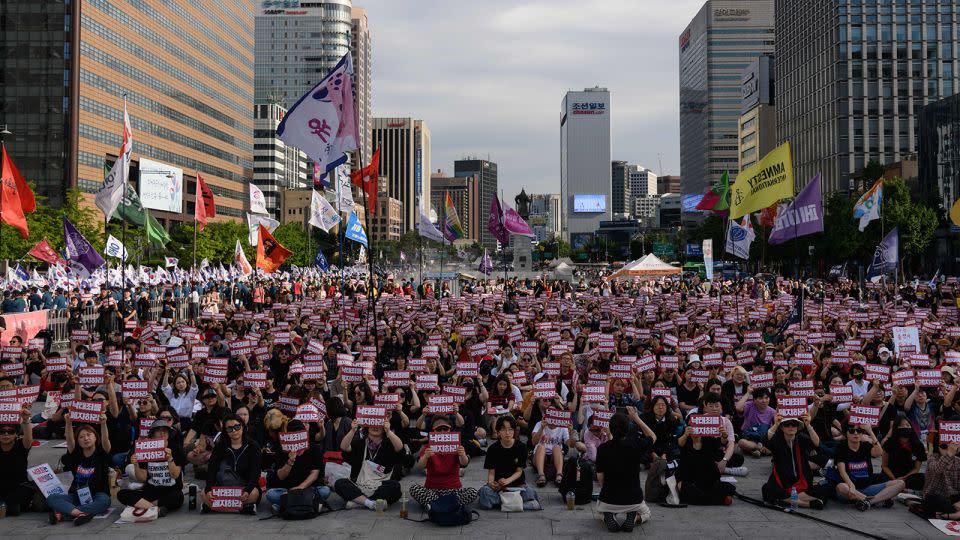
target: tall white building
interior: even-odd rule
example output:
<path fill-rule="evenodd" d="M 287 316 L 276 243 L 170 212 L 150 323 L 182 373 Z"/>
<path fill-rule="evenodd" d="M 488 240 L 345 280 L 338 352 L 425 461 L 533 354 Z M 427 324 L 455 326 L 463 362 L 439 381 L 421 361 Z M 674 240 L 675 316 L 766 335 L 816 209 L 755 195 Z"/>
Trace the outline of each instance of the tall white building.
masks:
<path fill-rule="evenodd" d="M 601 221 L 610 220 L 612 213 L 610 109 L 610 92 L 605 88 L 595 87 L 579 91 L 568 91 L 562 100 L 560 125 L 561 143 L 561 219 L 562 235 L 575 248 L 590 243 Z"/>
<path fill-rule="evenodd" d="M 419 218 L 418 207 L 423 200 L 425 209 L 430 202 L 430 173 L 431 169 L 430 152 L 430 132 L 425 121 L 406 117 L 373 118 L 372 145 L 380 148 L 379 174 L 381 178 L 380 192 L 386 192 L 390 197 L 400 200 L 403 208 L 402 233 L 413 230 Z"/>
<path fill-rule="evenodd" d="M 308 159 L 305 154 L 294 147 L 288 146 L 276 136 L 276 129 L 286 113 L 286 109 L 277 104 L 256 104 L 254 108 L 254 169 L 253 182 L 264 194 L 267 209 L 273 212 L 275 218 L 279 219 L 281 206 L 280 190 L 294 190 L 307 188 L 309 175 Z"/>
<path fill-rule="evenodd" d="M 351 49 L 354 68 L 354 90 L 358 125 L 361 132 L 361 163 L 366 165 L 370 161 L 373 151 L 371 139 L 372 125 L 372 41 L 366 9 L 354 6 L 351 13 L 352 23 Z"/>
<path fill-rule="evenodd" d="M 657 194 L 657 175 L 652 171 L 640 165 L 629 165 L 627 170 L 630 184 L 630 192 L 632 197 L 644 197 Z"/>

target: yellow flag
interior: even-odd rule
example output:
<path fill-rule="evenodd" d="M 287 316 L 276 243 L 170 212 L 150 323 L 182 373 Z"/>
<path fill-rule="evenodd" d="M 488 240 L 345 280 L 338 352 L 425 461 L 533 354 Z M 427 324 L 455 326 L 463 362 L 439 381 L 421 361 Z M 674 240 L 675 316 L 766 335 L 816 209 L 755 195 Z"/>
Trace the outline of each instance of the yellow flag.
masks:
<path fill-rule="evenodd" d="M 960 226 L 960 198 L 953 205 L 949 213 L 950 218 L 954 225 Z"/>
<path fill-rule="evenodd" d="M 754 165 L 740 172 L 735 181 L 731 186 L 730 219 L 737 219 L 749 213 L 766 208 L 778 201 L 794 196 L 794 184 L 791 155 L 789 142 L 785 142 L 770 152 Z"/>

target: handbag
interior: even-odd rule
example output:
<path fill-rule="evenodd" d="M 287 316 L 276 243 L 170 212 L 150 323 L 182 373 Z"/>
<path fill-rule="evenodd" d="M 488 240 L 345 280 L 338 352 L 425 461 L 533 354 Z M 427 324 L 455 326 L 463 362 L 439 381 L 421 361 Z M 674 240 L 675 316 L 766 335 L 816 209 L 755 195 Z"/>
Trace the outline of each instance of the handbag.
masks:
<path fill-rule="evenodd" d="M 387 479 L 389 475 L 386 472 L 384 467 L 368 459 L 368 449 L 364 441 L 364 454 L 361 469 L 357 478 L 356 484 L 366 496 L 370 496 L 375 491 L 379 488 L 383 481 Z"/>
<path fill-rule="evenodd" d="M 349 464 L 332 462 L 333 461 L 324 463 L 324 475 L 325 485 L 333 487 L 338 479 L 349 479 L 352 471 L 352 467 Z"/>
<path fill-rule="evenodd" d="M 158 519 L 158 509 L 157 505 L 145 510 L 131 506 L 127 506 L 121 514 L 119 522 L 124 523 L 142 523 L 154 521 Z"/>
<path fill-rule="evenodd" d="M 518 491 L 504 491 L 500 493 L 501 503 L 501 512 L 524 512 L 523 502 L 522 493 Z"/>

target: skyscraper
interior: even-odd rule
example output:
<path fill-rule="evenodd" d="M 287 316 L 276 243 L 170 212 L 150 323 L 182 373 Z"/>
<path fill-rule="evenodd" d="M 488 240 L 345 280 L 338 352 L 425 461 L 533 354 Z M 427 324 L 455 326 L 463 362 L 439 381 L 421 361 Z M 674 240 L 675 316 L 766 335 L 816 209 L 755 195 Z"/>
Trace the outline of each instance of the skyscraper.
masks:
<path fill-rule="evenodd" d="M 105 166 L 114 160 L 121 143 L 123 97 L 126 93 L 134 140 L 130 180 L 139 189 L 142 200 L 162 223 L 193 220 L 195 174 L 199 170 L 217 198 L 217 216 L 240 217 L 247 202 L 247 183 L 253 174 L 253 33 L 253 0 L 228 0 L 200 4 L 194 1 L 134 2 L 37 0 L 0 3 L 0 72 L 4 73 L 0 90 L 0 118 L 14 134 L 5 143 L 27 180 L 36 182 L 37 192 L 47 197 L 46 204 L 60 207 L 69 186 L 91 194 L 102 185 Z"/>
<path fill-rule="evenodd" d="M 918 150 L 919 120 L 923 107 L 960 90 L 960 72 L 955 65 L 959 54 L 956 22 L 960 9 L 956 2 L 937 2 L 930 0 L 818 0 L 807 2 L 777 1 L 777 21 L 776 102 L 778 139 L 790 141 L 796 181 L 804 183 L 821 171 L 824 191 L 847 190 L 869 160 L 885 163 L 900 161 Z"/>
<path fill-rule="evenodd" d="M 279 219 L 281 208 L 281 190 L 302 190 L 308 187 L 308 177 L 312 175 L 312 170 L 308 170 L 308 158 L 303 152 L 292 146 L 288 146 L 276 136 L 276 129 L 286 113 L 286 109 L 277 104 L 254 104 L 254 160 L 255 164 L 254 175 L 254 182 L 263 192 L 267 209 L 273 213 L 275 218 Z"/>
<path fill-rule="evenodd" d="M 611 177 L 612 213 L 615 219 L 627 219 L 631 213 L 629 207 L 631 203 L 631 198 L 630 181 L 628 169 L 629 165 L 626 161 L 618 160 L 613 160 L 611 168 Z"/>
<path fill-rule="evenodd" d="M 468 158 L 454 161 L 454 176 L 459 177 L 476 176 L 479 180 L 479 215 L 484 217 L 488 214 L 493 196 L 498 191 L 498 172 L 497 163 L 478 158 Z M 487 228 L 485 218 L 480 220 L 480 226 L 476 237 L 479 243 L 485 247 L 492 250 L 496 248 L 496 240 Z"/>
<path fill-rule="evenodd" d="M 363 8 L 354 6 L 351 13 L 352 23 L 351 48 L 354 67 L 354 90 L 358 125 L 361 132 L 361 160 L 363 164 L 369 163 L 374 149 L 371 146 L 372 116 L 372 39 L 368 24 L 367 11 Z"/>
<path fill-rule="evenodd" d="M 465 232 L 465 239 L 479 241 L 479 233 L 486 228 L 486 219 L 481 220 L 481 216 L 486 217 L 488 209 L 481 211 L 480 198 L 480 180 L 478 175 L 449 177 L 441 171 L 431 174 L 431 205 L 440 214 L 447 194 L 450 196 Z"/>
<path fill-rule="evenodd" d="M 734 175 L 738 170 L 738 119 L 740 115 L 741 72 L 759 55 L 774 52 L 774 0 L 708 0 L 679 37 L 680 101 L 680 160 L 683 194 L 703 193 L 727 171 Z M 798 6 L 807 6 L 809 2 L 797 2 Z"/>
<path fill-rule="evenodd" d="M 371 143 L 374 148 L 380 147 L 379 175 L 385 178 L 386 185 L 380 185 L 379 190 L 400 201 L 403 206 L 403 232 L 414 230 L 419 216 L 418 207 L 423 200 L 425 209 L 430 197 L 430 131 L 424 121 L 406 117 L 392 118 L 374 118 Z"/>
<path fill-rule="evenodd" d="M 630 165 L 628 168 L 628 175 L 631 187 L 631 193 L 633 197 L 644 197 L 657 194 L 657 175 L 651 170 L 639 165 Z"/>
<path fill-rule="evenodd" d="M 530 211 L 530 224 L 535 236 L 536 242 L 544 242 L 555 238 L 559 238 L 561 231 L 561 199 L 560 194 L 552 193 L 554 194 L 531 194 Z"/>
<path fill-rule="evenodd" d="M 610 93 L 606 88 L 594 87 L 579 91 L 568 91 L 561 102 L 560 133 L 561 142 L 560 155 L 562 222 L 563 235 L 575 249 L 589 244 L 602 221 L 611 219 L 612 199 L 610 176 L 611 172 Z"/>

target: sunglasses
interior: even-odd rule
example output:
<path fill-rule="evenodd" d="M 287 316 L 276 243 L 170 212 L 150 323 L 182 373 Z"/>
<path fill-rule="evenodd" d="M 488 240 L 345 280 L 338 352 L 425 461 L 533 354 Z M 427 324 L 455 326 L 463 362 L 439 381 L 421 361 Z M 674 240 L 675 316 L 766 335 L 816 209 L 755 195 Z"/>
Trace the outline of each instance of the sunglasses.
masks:
<path fill-rule="evenodd" d="M 158 417 L 158 419 L 165 420 L 171 420 L 173 419 L 172 416 L 162 416 L 162 415 Z"/>
<path fill-rule="evenodd" d="M 848 428 L 847 431 L 848 434 L 865 434 L 866 432 L 867 431 L 861 428 Z"/>
<path fill-rule="evenodd" d="M 233 425 L 224 427 L 224 431 L 227 433 L 230 433 L 238 431 L 242 429 L 242 425 L 240 424 L 235 424 Z"/>
<path fill-rule="evenodd" d="M 18 432 L 17 431 L 12 429 L 4 429 L 0 430 L 0 435 L 14 435 Z"/>

